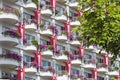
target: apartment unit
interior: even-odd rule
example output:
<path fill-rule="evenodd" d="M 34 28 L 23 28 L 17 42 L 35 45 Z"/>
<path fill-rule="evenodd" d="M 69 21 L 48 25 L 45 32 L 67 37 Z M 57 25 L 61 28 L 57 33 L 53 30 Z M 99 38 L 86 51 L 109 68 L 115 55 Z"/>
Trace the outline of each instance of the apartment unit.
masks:
<path fill-rule="evenodd" d="M 74 27 L 79 25 L 80 21 L 76 19 L 82 14 L 78 9 L 80 9 L 79 8 L 77 0 L 55 0 L 56 5 L 52 4 L 54 0 L 39 0 L 36 5 L 35 0 L 0 0 L 0 79 L 5 80 L 3 79 L 14 80 L 112 80 L 114 77 L 116 80 L 120 80 L 119 73 L 120 60 L 119 56 L 113 64 L 109 63 L 112 56 L 113 55 L 108 55 L 107 52 L 103 51 L 99 54 L 98 54 L 101 48 L 97 46 L 93 45 L 92 45 L 88 47 L 84 46 L 83 48 L 82 43 L 83 42 L 79 42 L 80 37 L 80 33 L 78 32 L 73 32 L 71 31 Z"/>

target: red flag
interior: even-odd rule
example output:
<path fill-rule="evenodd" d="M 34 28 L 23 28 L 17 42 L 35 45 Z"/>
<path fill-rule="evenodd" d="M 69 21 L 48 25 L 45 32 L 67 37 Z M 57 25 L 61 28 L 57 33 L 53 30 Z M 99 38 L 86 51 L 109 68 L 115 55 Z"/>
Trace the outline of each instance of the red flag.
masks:
<path fill-rule="evenodd" d="M 92 77 L 94 80 L 98 80 L 98 76 L 97 78 L 98 75 L 98 73 L 97 69 L 93 69 L 92 72 Z"/>
<path fill-rule="evenodd" d="M 18 79 L 16 80 L 24 80 L 25 76 L 25 72 L 24 68 L 23 68 L 19 66 L 18 67 L 18 72 L 17 70 L 18 78 L 17 76 Z"/>
<path fill-rule="evenodd" d="M 18 26 L 18 32 L 21 36 L 24 41 L 25 38 L 25 26 L 23 24 L 19 23 Z"/>
<path fill-rule="evenodd" d="M 41 16 L 41 10 L 35 10 L 35 21 L 36 19 L 37 23 L 40 18 L 40 22 L 41 24 L 41 19 L 42 21 Z"/>
<path fill-rule="evenodd" d="M 57 40 L 56 36 L 51 36 L 50 39 L 50 44 L 54 46 L 53 47 L 55 50 L 57 47 Z"/>
<path fill-rule="evenodd" d="M 57 80 L 57 79 L 56 75 L 55 77 L 53 77 L 49 80 Z"/>
<path fill-rule="evenodd" d="M 36 51 L 35 54 L 35 60 L 37 64 L 39 67 L 40 69 L 40 65 L 42 64 L 42 53 L 38 51 Z"/>
<path fill-rule="evenodd" d="M 68 35 L 69 37 L 71 33 L 70 22 L 65 22 L 65 29 Z"/>
<path fill-rule="evenodd" d="M 117 78 L 117 80 L 120 80 L 120 75 L 118 75 Z"/>
<path fill-rule="evenodd" d="M 81 16 L 81 11 L 79 9 L 77 12 L 78 17 Z"/>
<path fill-rule="evenodd" d="M 56 0 L 50 0 L 51 7 L 52 7 L 54 11 L 56 8 Z"/>
<path fill-rule="evenodd" d="M 67 72 L 70 72 L 71 74 L 72 65 L 70 60 L 67 60 L 65 63 L 65 65 Z"/>
<path fill-rule="evenodd" d="M 79 56 L 83 58 L 84 56 L 84 46 L 79 46 L 78 50 L 79 48 Z"/>
<path fill-rule="evenodd" d="M 108 58 L 109 60 L 108 54 L 104 54 L 104 65 L 105 63 L 108 67 L 109 63 Z"/>

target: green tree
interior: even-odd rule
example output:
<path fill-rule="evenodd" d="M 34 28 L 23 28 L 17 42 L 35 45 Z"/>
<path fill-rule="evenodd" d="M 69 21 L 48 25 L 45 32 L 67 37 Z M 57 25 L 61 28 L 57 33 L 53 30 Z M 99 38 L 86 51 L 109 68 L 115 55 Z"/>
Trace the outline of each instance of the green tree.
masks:
<path fill-rule="evenodd" d="M 90 46 L 88 45 L 96 44 L 100 46 L 110 54 L 113 54 L 113 59 L 114 61 L 117 56 L 120 50 L 120 0 L 79 0 L 79 5 L 81 13 L 83 13 L 83 15 L 82 15 L 77 19 L 80 20 L 81 24 L 80 25 L 75 27 L 73 30 L 74 31 L 79 31 L 81 34 L 81 36 L 83 43 L 87 43 L 84 45 Z"/>

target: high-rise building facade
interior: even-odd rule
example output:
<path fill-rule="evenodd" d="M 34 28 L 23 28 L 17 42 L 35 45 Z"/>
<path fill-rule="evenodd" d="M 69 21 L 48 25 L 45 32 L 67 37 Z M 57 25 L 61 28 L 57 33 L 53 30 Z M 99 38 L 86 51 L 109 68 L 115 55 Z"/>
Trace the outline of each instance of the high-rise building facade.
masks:
<path fill-rule="evenodd" d="M 80 15 L 84 14 L 80 11 L 80 7 L 78 1 L 79 0 L 39 0 L 37 3 L 37 0 L 0 0 L 0 80 L 5 80 L 3 79 L 10 80 L 112 80 L 114 77 L 116 80 L 120 80 L 119 69 L 120 63 L 120 59 L 118 56 L 116 60 L 112 65 L 111 63 L 111 59 L 112 55 L 108 55 L 106 51 L 101 51 L 101 54 L 98 54 L 102 47 L 99 47 L 94 44 L 88 47 L 84 46 L 83 47 L 83 43 L 79 41 L 81 37 L 79 32 L 72 32 L 72 29 L 76 26 L 80 25 L 80 21 L 77 19 Z"/>

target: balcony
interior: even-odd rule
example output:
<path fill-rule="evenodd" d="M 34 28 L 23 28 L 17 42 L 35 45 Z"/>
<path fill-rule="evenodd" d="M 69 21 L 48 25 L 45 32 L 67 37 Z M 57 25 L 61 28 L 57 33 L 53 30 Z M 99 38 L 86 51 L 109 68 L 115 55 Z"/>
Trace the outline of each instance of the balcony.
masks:
<path fill-rule="evenodd" d="M 55 55 L 53 58 L 59 61 L 63 61 L 61 62 L 68 60 L 69 52 L 68 51 L 64 51 L 56 50 L 58 51 L 54 51 Z"/>
<path fill-rule="evenodd" d="M 57 80 L 68 80 L 68 72 L 65 70 L 60 70 L 62 71 L 57 71 Z"/>
<path fill-rule="evenodd" d="M 72 26 L 76 26 L 80 25 L 80 21 L 77 20 L 77 17 L 72 17 L 71 15 L 71 19 L 70 24 Z"/>
<path fill-rule="evenodd" d="M 40 26 L 41 29 L 39 33 L 46 36 L 50 36 L 53 35 L 53 30 L 47 25 L 46 25 L 41 24 Z M 42 25 L 42 28 L 41 26 Z"/>
<path fill-rule="evenodd" d="M 31 40 L 26 40 L 28 41 L 24 44 L 24 48 L 23 49 L 28 52 L 32 52 L 31 53 L 36 51 L 37 50 L 36 46 L 31 43 Z"/>
<path fill-rule="evenodd" d="M 81 62 L 81 60 L 79 56 L 79 55 L 70 54 L 70 59 L 72 60 L 72 64 L 78 66 L 80 66 Z"/>
<path fill-rule="evenodd" d="M 107 66 L 103 63 L 99 63 L 97 66 L 98 68 L 98 72 L 102 73 L 106 73 L 108 70 Z"/>
<path fill-rule="evenodd" d="M 1 12 L 0 15 L 0 21 L 3 22 L 8 23 L 13 25 L 17 23 L 19 20 L 18 16 L 19 18 L 21 16 L 20 12 L 16 9 L 12 8 L 2 8 L 0 11 Z"/>
<path fill-rule="evenodd" d="M 53 73 L 56 71 L 51 67 L 46 67 L 48 68 L 42 68 L 40 72 L 40 76 L 44 78 L 48 78 L 53 77 Z"/>
<path fill-rule="evenodd" d="M 4 67 L 13 68 L 18 66 L 20 61 L 21 61 L 21 57 L 18 53 L 12 52 L 9 51 L 9 52 L 1 54 L 0 55 L 0 66 L 4 68 Z"/>
<path fill-rule="evenodd" d="M 44 5 L 41 9 L 41 14 L 44 16 L 51 16 L 52 14 L 52 9 L 51 11 L 52 7 L 51 9 L 50 5 Z"/>
<path fill-rule="evenodd" d="M 64 22 L 67 21 L 67 17 L 66 14 L 63 14 L 63 11 L 58 12 L 60 11 L 56 11 L 59 13 L 56 13 L 55 19 L 60 22 Z"/>
<path fill-rule="evenodd" d="M 31 32 L 35 32 L 37 28 L 37 24 L 35 23 L 38 23 L 34 20 L 30 20 L 24 19 L 24 22 L 26 31 Z"/>
<path fill-rule="evenodd" d="M 96 48 L 92 45 L 90 46 L 85 48 L 85 50 L 90 51 L 92 51 Z"/>
<path fill-rule="evenodd" d="M 3 32 L 1 33 L 3 34 L 0 34 L 1 39 L 0 37 L 0 43 L 4 45 L 15 46 L 19 43 L 19 40 L 18 40 L 20 37 L 20 35 L 18 34 L 19 33 L 14 30 L 7 30 Z"/>
<path fill-rule="evenodd" d="M 83 67 L 85 68 L 92 69 L 96 68 L 96 63 L 94 59 L 85 59 Z"/>
<path fill-rule="evenodd" d="M 18 1 L 19 0 L 8 0 L 12 3 L 14 3 Z M 3 0 L 7 2 L 9 1 L 7 0 Z"/>
<path fill-rule="evenodd" d="M 73 8 L 77 8 L 79 3 L 78 4 L 77 0 L 70 0 L 69 4 L 68 5 Z"/>
<path fill-rule="evenodd" d="M 59 41 L 67 41 L 67 35 L 63 34 L 62 35 L 58 35 L 57 38 Z"/>
<path fill-rule="evenodd" d="M 24 2 L 25 4 L 25 8 L 32 10 L 36 10 L 37 9 L 37 5 L 33 2 L 31 1 L 33 0 L 28 0 Z"/>
<path fill-rule="evenodd" d="M 80 41 L 77 40 L 73 40 L 69 42 L 71 45 L 76 46 L 80 46 Z"/>
<path fill-rule="evenodd" d="M 60 3 L 64 3 L 68 0 L 55 0 Z"/>
<path fill-rule="evenodd" d="M 37 67 L 35 63 L 33 62 L 24 62 L 25 70 L 25 72 L 31 74 L 35 74 L 37 71 L 36 67 Z"/>
<path fill-rule="evenodd" d="M 109 71 L 108 74 L 110 76 L 118 76 L 119 75 L 119 71 Z"/>

